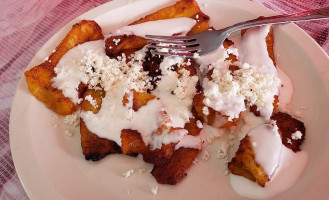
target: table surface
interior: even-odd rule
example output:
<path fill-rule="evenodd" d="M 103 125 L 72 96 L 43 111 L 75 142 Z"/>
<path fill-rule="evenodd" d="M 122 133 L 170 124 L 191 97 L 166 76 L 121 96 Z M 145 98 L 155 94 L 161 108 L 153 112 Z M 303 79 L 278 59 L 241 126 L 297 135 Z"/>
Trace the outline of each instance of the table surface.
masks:
<path fill-rule="evenodd" d="M 16 88 L 25 68 L 36 53 L 48 39 L 67 23 L 83 13 L 108 1 L 109 0 L 95 0 L 91 1 L 85 0 L 77 0 L 73 1 L 65 0 L 51 0 L 46 1 L 40 0 L 33 0 L 29 1 L 21 0 L 2 0 L 0 6 L 0 199 L 4 200 L 21 199 L 19 200 L 29 199 L 24 190 L 20 182 L 14 167 L 11 155 L 9 141 L 9 121 L 11 105 Z M 289 13 L 329 6 L 329 0 L 318 0 L 314 1 L 304 0 L 251 0 L 280 13 Z M 329 54 L 329 20 L 324 20 L 313 22 L 303 22 L 297 24 L 315 39 L 314 40 Z"/>

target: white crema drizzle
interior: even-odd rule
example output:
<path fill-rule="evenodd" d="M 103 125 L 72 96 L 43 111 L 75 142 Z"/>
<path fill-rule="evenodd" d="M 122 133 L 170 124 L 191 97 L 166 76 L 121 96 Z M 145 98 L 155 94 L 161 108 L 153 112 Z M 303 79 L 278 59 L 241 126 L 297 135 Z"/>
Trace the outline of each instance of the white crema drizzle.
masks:
<path fill-rule="evenodd" d="M 196 92 L 195 86 L 198 80 L 197 76 L 190 77 L 189 71 L 183 69 L 176 72 L 171 70 L 171 66 L 185 64 L 182 58 L 165 58 L 160 67 L 163 74 L 158 82 L 157 89 L 151 93 L 157 97 L 150 101 L 144 106 L 137 111 L 132 110 L 132 100 L 133 96 L 131 90 L 139 92 L 144 92 L 152 87 L 147 72 L 143 72 L 143 62 L 147 48 L 137 51 L 127 62 L 127 58 L 123 55 L 116 59 L 110 59 L 105 53 L 104 49 L 105 45 L 103 40 L 98 41 L 87 42 L 72 49 L 65 54 L 55 69 L 57 75 L 53 80 L 53 86 L 62 90 L 63 94 L 77 104 L 83 100 L 78 98 L 78 88 L 81 83 L 87 84 L 90 89 L 104 89 L 106 94 L 102 102 L 101 108 L 97 114 L 90 111 L 81 111 L 81 117 L 90 131 L 96 134 L 100 137 L 115 141 L 119 145 L 121 145 L 121 132 L 124 128 L 138 131 L 141 135 L 144 143 L 152 148 L 161 148 L 161 144 L 178 143 L 177 147 L 200 148 L 200 138 L 191 138 L 183 128 L 185 124 L 193 116 L 191 112 L 193 98 Z M 175 34 L 186 34 L 196 22 L 189 18 L 176 18 L 178 19 L 162 20 L 159 23 L 153 22 L 121 28 L 113 32 L 117 34 L 132 34 L 140 36 L 147 34 L 153 34 L 165 32 L 170 35 Z M 166 130 L 162 130 L 161 134 L 155 133 L 162 124 L 169 128 Z M 127 93 L 129 102 L 124 106 L 122 100 Z M 170 127 L 182 128 L 173 132 L 169 132 Z M 177 23 L 183 25 L 177 27 Z M 168 123 L 166 116 L 170 119 Z M 176 28 L 172 28 L 174 23 Z"/>
<path fill-rule="evenodd" d="M 211 77 L 211 79 L 205 78 L 203 82 L 204 94 L 205 98 L 203 102 L 206 106 L 210 107 L 224 115 L 228 116 L 230 121 L 234 118 L 238 118 L 240 113 L 246 110 L 245 101 L 246 99 L 248 106 L 256 105 L 262 116 L 268 120 L 272 114 L 273 108 L 274 96 L 279 94 L 280 82 L 277 71 L 272 61 L 268 56 L 266 43 L 265 39 L 269 31 L 269 27 L 265 27 L 248 30 L 239 42 L 238 53 L 234 47 L 227 49 L 221 47 L 214 53 L 206 56 L 207 59 L 203 58 L 197 59 L 203 71 L 213 70 Z M 225 61 L 229 54 L 234 54 L 240 59 L 234 64 L 240 68 L 232 73 L 229 69 L 230 61 Z"/>
<path fill-rule="evenodd" d="M 203 129 L 198 137 L 190 136 L 184 126 L 193 116 L 191 112 L 193 98 L 196 93 L 197 76 L 191 76 L 187 70 L 172 71 L 171 66 L 176 65 L 188 65 L 183 58 L 175 57 L 166 57 L 160 65 L 162 75 L 157 83 L 157 88 L 151 92 L 157 97 L 136 111 L 132 110 L 133 94 L 131 90 L 144 93 L 148 89 L 152 88 L 147 73 L 143 71 L 142 63 L 145 56 L 146 47 L 136 52 L 128 63 L 124 55 L 117 59 L 110 59 L 105 53 L 103 40 L 87 42 L 72 49 L 66 53 L 55 68 L 56 77 L 52 80 L 53 86 L 63 91 L 64 96 L 70 98 L 74 103 L 78 104 L 83 100 L 78 97 L 78 88 L 81 83 L 87 84 L 90 89 L 104 89 L 106 93 L 99 112 L 95 114 L 90 111 L 81 111 L 81 116 L 89 130 L 100 137 L 112 140 L 121 146 L 121 130 L 126 129 L 136 130 L 140 133 L 145 144 L 153 148 L 161 148 L 162 144 L 177 143 L 176 149 L 181 147 L 201 149 L 202 140 L 206 145 L 223 134 L 222 130 L 206 125 L 202 125 Z M 249 105 L 257 105 L 262 117 L 268 120 L 273 110 L 274 95 L 279 95 L 280 81 L 277 70 L 268 55 L 265 39 L 269 31 L 269 27 L 263 27 L 248 30 L 238 43 L 238 48 L 232 47 L 226 49 L 222 46 L 215 52 L 197 59 L 202 73 L 206 74 L 209 70 L 214 70 L 211 79 L 205 78 L 202 84 L 205 98 L 203 103 L 226 116 L 231 120 L 240 116 L 241 112 L 246 110 L 245 100 Z M 263 188 L 241 177 L 231 175 L 231 183 L 234 190 L 241 195 L 253 198 L 268 198 L 290 187 L 297 179 L 306 163 L 307 156 L 302 152 L 295 154 L 281 144 L 281 140 L 277 133 L 270 130 L 268 125 L 259 125 L 264 120 L 259 117 L 260 121 L 244 128 L 250 137 L 255 151 L 256 160 L 264 169 L 271 179 Z M 184 35 L 196 24 L 195 20 L 188 18 L 177 18 L 173 19 L 153 21 L 131 26 L 126 26 L 111 32 L 109 36 L 122 35 L 131 35 L 144 36 L 149 34 L 170 36 L 176 34 Z M 225 60 L 230 53 L 238 56 L 238 62 L 234 63 L 240 68 L 232 73 L 229 69 L 230 62 Z M 283 185 L 281 180 L 286 180 L 285 176 L 292 166 L 296 166 L 296 162 L 301 165 L 293 174 L 287 183 Z M 159 133 L 155 133 L 163 123 L 169 128 Z M 128 103 L 124 106 L 121 99 L 128 93 Z M 290 93 L 285 91 L 287 102 L 291 99 Z M 169 133 L 170 127 L 175 127 L 179 129 Z M 293 89 L 288 80 L 288 92 Z M 263 196 L 253 195 L 260 192 Z M 94 100 L 88 97 L 90 103 Z"/>
<path fill-rule="evenodd" d="M 156 131 L 163 120 L 162 117 L 163 104 L 157 100 L 152 100 L 148 102 L 146 106 L 141 107 L 137 112 L 133 111 L 132 106 L 123 106 L 122 100 L 126 92 L 123 88 L 126 88 L 125 83 L 125 79 L 123 81 L 113 85 L 111 90 L 107 92 L 103 101 L 102 106 L 99 112 L 95 114 L 90 111 L 82 111 L 80 115 L 86 124 L 88 128 L 91 132 L 96 133 L 99 137 L 104 138 L 115 141 L 119 145 L 121 146 L 121 131 L 124 129 L 129 129 L 138 131 L 141 135 L 145 144 L 153 146 L 153 133 Z"/>
<path fill-rule="evenodd" d="M 270 180 L 274 174 L 279 167 L 279 163 L 280 161 L 282 144 L 280 135 L 278 132 L 278 128 L 275 124 L 273 128 L 273 126 L 269 124 L 263 124 L 254 128 L 248 133 L 255 155 L 255 159 L 257 163 L 261 165 Z"/>
<path fill-rule="evenodd" d="M 285 191 L 293 186 L 297 181 L 306 167 L 308 156 L 307 152 L 302 151 L 295 153 L 291 150 L 283 145 L 282 146 L 281 157 L 277 171 L 270 181 L 266 183 L 266 187 L 261 187 L 256 183 L 249 180 L 241 176 L 230 174 L 230 183 L 234 191 L 240 195 L 248 198 L 257 199 L 268 199 L 273 197 Z"/>

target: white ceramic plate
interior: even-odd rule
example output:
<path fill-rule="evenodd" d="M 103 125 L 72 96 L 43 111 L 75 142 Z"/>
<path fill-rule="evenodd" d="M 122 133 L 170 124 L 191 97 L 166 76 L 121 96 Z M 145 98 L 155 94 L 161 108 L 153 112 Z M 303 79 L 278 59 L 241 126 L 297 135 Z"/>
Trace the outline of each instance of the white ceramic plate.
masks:
<path fill-rule="evenodd" d="M 54 199 L 163 199 L 244 199 L 233 192 L 230 186 L 228 176 L 224 175 L 225 168 L 224 161 L 216 158 L 216 144 L 209 147 L 211 159 L 206 162 L 201 161 L 190 169 L 186 178 L 176 186 L 159 185 L 159 192 L 155 197 L 151 192 L 151 188 L 158 185 L 149 172 L 153 166 L 144 163 L 141 159 L 120 155 L 111 155 L 98 162 L 86 162 L 81 150 L 78 129 L 72 130 L 75 136 L 69 137 L 63 133 L 68 128 L 61 123 L 61 119 L 54 119 L 55 114 L 34 98 L 28 91 L 25 79 L 21 78 L 13 103 L 10 122 L 10 141 L 13 159 L 20 178 L 30 198 L 35 200 Z M 304 122 L 307 128 L 306 140 L 302 147 L 309 155 L 309 161 L 304 173 L 297 183 L 287 191 L 274 198 L 277 199 L 328 199 L 329 195 L 329 148 L 329 122 L 328 118 L 329 104 L 329 59 L 320 47 L 306 34 L 296 26 L 291 24 L 275 27 L 275 53 L 279 55 L 278 64 L 292 79 L 295 91 L 293 98 L 293 104 L 296 111 L 302 106 L 306 106 Z M 103 27 L 104 35 L 109 31 L 127 24 L 160 8 L 173 4 L 171 0 L 162 1 L 146 0 L 116 0 L 96 8 L 84 14 L 71 22 L 56 34 L 40 49 L 27 68 L 28 69 L 42 62 L 58 44 L 73 24 L 83 19 L 94 19 Z M 199 4 L 202 10 L 211 17 L 211 24 L 216 28 L 221 28 L 247 19 L 274 14 L 274 12 L 246 0 L 199 0 Z M 130 169 L 138 169 L 143 167 L 147 171 L 141 174 L 136 172 L 126 179 L 121 175 Z"/>

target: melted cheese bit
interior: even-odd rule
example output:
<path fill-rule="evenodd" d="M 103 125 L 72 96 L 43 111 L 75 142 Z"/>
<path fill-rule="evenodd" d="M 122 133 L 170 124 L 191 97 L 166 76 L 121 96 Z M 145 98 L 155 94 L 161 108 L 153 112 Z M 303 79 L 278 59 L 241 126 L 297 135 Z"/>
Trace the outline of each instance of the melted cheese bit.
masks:
<path fill-rule="evenodd" d="M 138 36 L 145 37 L 145 35 L 158 35 L 171 36 L 175 34 L 186 35 L 196 23 L 196 21 L 190 18 L 184 17 L 179 17 L 181 18 L 166 19 L 164 20 L 150 21 L 139 24 L 127 26 L 118 29 L 112 32 L 111 32 L 109 36 L 124 35 L 134 35 Z"/>

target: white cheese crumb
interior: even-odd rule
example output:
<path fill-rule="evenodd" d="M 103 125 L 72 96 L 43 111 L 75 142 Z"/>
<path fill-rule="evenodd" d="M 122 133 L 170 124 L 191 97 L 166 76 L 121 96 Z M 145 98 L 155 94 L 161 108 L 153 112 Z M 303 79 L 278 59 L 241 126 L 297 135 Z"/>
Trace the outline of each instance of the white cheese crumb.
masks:
<path fill-rule="evenodd" d="M 58 116 L 57 115 L 53 115 L 52 119 L 54 120 L 58 120 Z"/>
<path fill-rule="evenodd" d="M 270 124 L 274 127 L 277 123 L 276 124 L 276 120 L 270 120 Z"/>
<path fill-rule="evenodd" d="M 204 3 L 202 3 L 203 8 L 204 7 L 208 7 L 208 4 Z"/>
<path fill-rule="evenodd" d="M 113 39 L 113 41 L 117 47 L 118 43 L 122 40 L 119 39 Z"/>
<path fill-rule="evenodd" d="M 203 125 L 201 121 L 199 120 L 197 120 L 196 124 L 198 128 L 202 129 L 203 127 Z"/>
<path fill-rule="evenodd" d="M 292 134 L 291 138 L 294 140 L 301 139 L 302 137 L 302 133 L 300 131 L 296 131 L 296 132 Z"/>
<path fill-rule="evenodd" d="M 198 157 L 197 159 L 196 157 L 193 161 L 193 165 L 194 163 L 195 165 L 199 163 Z"/>
<path fill-rule="evenodd" d="M 85 98 L 85 100 L 89 101 L 90 104 L 95 108 L 99 107 L 98 106 L 97 101 L 94 99 L 93 98 L 91 95 L 87 95 Z"/>
<path fill-rule="evenodd" d="M 226 177 L 229 173 L 229 171 L 227 170 L 226 171 L 225 169 L 224 174 Z"/>
<path fill-rule="evenodd" d="M 131 174 L 133 174 L 135 172 L 134 169 L 131 169 L 127 171 L 128 172 L 123 173 L 123 175 L 125 178 L 129 178 L 127 177 L 131 176 Z"/>
<path fill-rule="evenodd" d="M 270 123 L 272 125 L 273 129 L 274 132 L 277 133 L 278 133 L 279 129 L 277 125 L 275 120 L 271 120 Z"/>
<path fill-rule="evenodd" d="M 67 130 L 65 130 L 64 133 L 66 136 L 71 137 L 73 136 L 73 133 L 71 131 Z"/>
<path fill-rule="evenodd" d="M 159 187 L 157 186 L 153 186 L 155 187 L 151 188 L 151 191 L 153 195 L 157 195 L 158 191 L 159 191 Z"/>
<path fill-rule="evenodd" d="M 196 92 L 195 87 L 196 84 L 198 80 L 198 77 L 196 76 L 190 76 L 190 72 L 189 71 L 185 69 L 182 69 L 177 72 L 181 75 L 178 79 L 177 82 L 178 82 L 177 87 L 174 89 L 174 93 L 178 98 L 183 99 L 192 99 Z"/>
<path fill-rule="evenodd" d="M 74 113 L 70 115 L 66 115 L 63 119 L 63 122 L 67 125 L 71 126 L 76 127 L 80 124 L 80 120 L 79 115 L 78 113 Z"/>
<path fill-rule="evenodd" d="M 185 64 L 188 66 L 192 65 L 191 64 L 191 60 L 189 58 Z"/>
<path fill-rule="evenodd" d="M 208 107 L 204 106 L 202 110 L 204 115 L 207 115 L 205 116 L 209 115 L 209 111 Z"/>
<path fill-rule="evenodd" d="M 57 76 L 52 79 L 54 87 L 62 90 L 65 97 L 69 98 L 76 104 L 80 103 L 82 99 L 78 99 L 78 88 L 81 83 L 88 85 L 88 89 L 103 89 L 107 92 L 112 88 L 114 84 L 121 80 L 125 80 L 125 84 L 124 89 L 129 90 L 134 90 L 138 92 L 143 92 L 153 87 L 149 82 L 149 78 L 148 73 L 143 71 L 142 60 L 145 57 L 147 48 L 146 47 L 140 50 L 135 52 L 129 62 L 126 62 L 124 57 L 121 61 L 109 58 L 102 49 L 104 44 L 102 41 L 93 41 L 80 45 L 76 51 L 77 55 L 72 58 L 64 56 L 54 70 Z"/>
<path fill-rule="evenodd" d="M 247 106 L 256 105 L 261 114 L 265 119 L 269 119 L 273 111 L 273 106 L 274 96 L 278 94 L 281 82 L 276 74 L 258 72 L 256 67 L 245 63 L 239 66 L 240 68 L 232 73 L 229 69 L 229 66 L 220 62 L 210 65 L 210 68 L 213 68 L 213 72 L 211 76 L 212 79 L 205 78 L 203 84 L 205 98 L 203 102 L 206 106 L 213 108 L 215 110 L 220 112 L 224 115 L 228 116 L 230 121 L 234 118 L 238 118 L 240 113 L 246 110 L 246 106 L 245 102 L 247 101 Z"/>
<path fill-rule="evenodd" d="M 292 144 L 292 142 L 290 138 L 287 138 L 287 142 L 288 144 Z"/>
<path fill-rule="evenodd" d="M 200 58 L 200 55 L 198 53 L 194 53 L 193 56 L 193 58 Z"/>
<path fill-rule="evenodd" d="M 227 49 L 227 54 L 232 54 L 236 56 L 239 56 L 238 49 L 231 46 Z"/>
<path fill-rule="evenodd" d="M 209 160 L 210 159 L 210 155 L 208 151 L 206 150 L 205 150 L 203 155 L 202 160 L 205 162 Z"/>
<path fill-rule="evenodd" d="M 196 18 L 197 19 L 199 19 L 199 15 L 197 13 Z"/>

